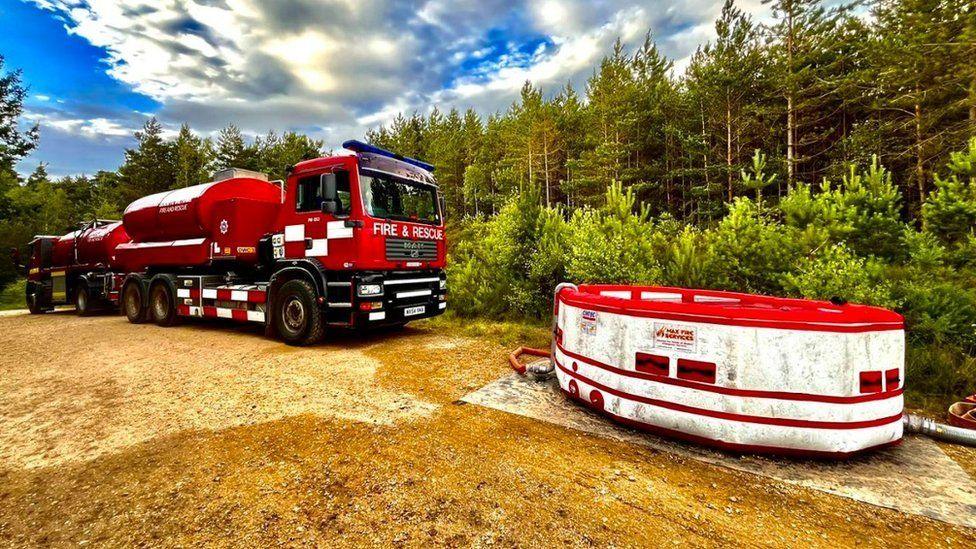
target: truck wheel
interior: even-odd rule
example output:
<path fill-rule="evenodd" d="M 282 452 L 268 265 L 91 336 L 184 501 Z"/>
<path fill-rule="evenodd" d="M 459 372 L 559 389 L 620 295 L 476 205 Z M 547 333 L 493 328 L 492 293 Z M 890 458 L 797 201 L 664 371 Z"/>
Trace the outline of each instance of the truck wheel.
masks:
<path fill-rule="evenodd" d="M 26 290 L 26 302 L 30 314 L 41 314 L 46 312 L 47 310 L 39 301 L 38 294 L 41 290 L 40 286 L 36 284 L 28 283 Z"/>
<path fill-rule="evenodd" d="M 75 298 L 76 314 L 80 316 L 90 316 L 93 310 L 89 288 L 88 288 L 87 284 L 80 284 L 75 292 Z"/>
<path fill-rule="evenodd" d="M 276 293 L 274 308 L 274 324 L 279 336 L 289 345 L 309 345 L 318 342 L 324 335 L 325 325 L 323 317 L 316 302 L 316 294 L 311 284 L 303 280 L 292 280 L 284 283 Z"/>
<path fill-rule="evenodd" d="M 142 286 L 137 282 L 129 282 L 123 287 L 122 302 L 122 310 L 131 323 L 144 323 L 147 319 L 147 312 L 143 306 L 142 293 Z"/>
<path fill-rule="evenodd" d="M 158 325 L 164 327 L 173 326 L 178 322 L 179 318 L 176 311 L 176 306 L 174 296 L 169 286 L 163 281 L 152 286 L 150 293 L 149 313 L 153 321 Z"/>

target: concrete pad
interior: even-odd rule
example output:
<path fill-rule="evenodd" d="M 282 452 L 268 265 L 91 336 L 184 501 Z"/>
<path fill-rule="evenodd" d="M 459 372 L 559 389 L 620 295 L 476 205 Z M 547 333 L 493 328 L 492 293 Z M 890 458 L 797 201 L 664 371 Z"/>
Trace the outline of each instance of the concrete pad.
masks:
<path fill-rule="evenodd" d="M 537 382 L 513 373 L 463 397 L 462 401 L 544 421 L 569 428 L 645 446 L 732 469 L 759 475 L 872 504 L 976 529 L 976 482 L 929 438 L 907 436 L 901 445 L 842 462 L 828 462 L 733 455 L 658 437 L 622 426 L 586 408 L 573 403 L 560 392 L 555 381 Z"/>

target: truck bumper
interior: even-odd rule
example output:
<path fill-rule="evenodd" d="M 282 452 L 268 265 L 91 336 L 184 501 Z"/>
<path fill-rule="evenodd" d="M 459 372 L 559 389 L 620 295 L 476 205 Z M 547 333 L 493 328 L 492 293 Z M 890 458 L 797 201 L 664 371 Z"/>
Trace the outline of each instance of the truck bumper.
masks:
<path fill-rule="evenodd" d="M 401 324 L 412 321 L 437 316 L 444 313 L 447 305 L 446 301 L 432 302 L 420 305 L 395 306 L 387 309 L 370 311 L 360 311 L 355 314 L 355 324 L 359 326 L 380 326 Z"/>
<path fill-rule="evenodd" d="M 351 320 L 353 325 L 361 327 L 395 325 L 443 314 L 447 307 L 447 297 L 446 280 L 443 271 L 437 270 L 422 271 L 357 273 L 347 290 L 351 296 Z"/>

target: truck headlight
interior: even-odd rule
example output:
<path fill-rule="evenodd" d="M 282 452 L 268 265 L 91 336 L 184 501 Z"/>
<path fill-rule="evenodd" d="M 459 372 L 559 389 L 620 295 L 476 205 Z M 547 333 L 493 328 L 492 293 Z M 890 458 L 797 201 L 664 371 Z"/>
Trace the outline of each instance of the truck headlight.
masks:
<path fill-rule="evenodd" d="M 446 279 L 442 278 L 439 282 L 439 289 L 442 290 L 446 289 Z"/>
<path fill-rule="evenodd" d="M 358 295 L 362 297 L 375 296 L 383 294 L 383 288 L 381 284 L 360 284 L 357 289 Z"/>

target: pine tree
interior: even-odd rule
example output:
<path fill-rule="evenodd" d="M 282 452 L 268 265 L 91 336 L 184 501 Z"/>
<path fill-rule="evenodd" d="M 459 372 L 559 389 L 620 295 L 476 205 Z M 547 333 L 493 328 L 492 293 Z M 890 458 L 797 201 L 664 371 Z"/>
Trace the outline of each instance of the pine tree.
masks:
<path fill-rule="evenodd" d="M 176 180 L 176 171 L 174 163 L 174 146 L 164 141 L 162 136 L 163 128 L 156 118 L 152 117 L 144 125 L 142 130 L 135 132 L 137 148 L 125 150 L 123 164 L 119 169 L 119 197 L 123 206 L 140 197 L 173 188 Z"/>
<path fill-rule="evenodd" d="M 686 73 L 688 91 L 695 95 L 702 110 L 701 115 L 703 136 L 708 139 L 706 155 L 713 158 L 705 160 L 713 166 L 722 165 L 726 199 L 731 202 L 738 189 L 737 177 L 741 171 L 742 151 L 764 147 L 767 130 L 760 103 L 767 92 L 765 77 L 766 64 L 760 48 L 758 31 L 749 18 L 736 8 L 732 0 L 726 0 L 720 18 L 716 23 L 716 41 L 698 49 Z"/>
<path fill-rule="evenodd" d="M 968 0 L 878 0 L 873 14 L 878 21 L 872 46 L 873 75 L 877 82 L 877 104 L 881 140 L 886 153 L 881 159 L 887 164 L 909 172 L 916 192 L 914 198 L 916 205 L 924 201 L 932 175 L 932 166 L 943 162 L 950 150 L 961 148 L 976 127 L 972 112 L 973 66 L 976 44 L 963 42 L 973 27 L 976 9 Z M 899 161 L 905 158 L 910 159 L 910 165 Z"/>
<path fill-rule="evenodd" d="M 825 10 L 821 0 L 763 0 L 771 6 L 777 22 L 764 29 L 770 41 L 769 53 L 772 64 L 772 76 L 782 102 L 780 106 L 785 125 L 787 188 L 792 187 L 802 174 L 812 179 L 818 171 L 816 164 L 810 164 L 826 154 L 837 141 L 835 129 L 837 122 L 833 115 L 837 112 L 834 100 L 837 86 L 836 59 L 835 53 L 842 42 L 841 32 L 844 9 Z"/>
<path fill-rule="evenodd" d="M 0 170 L 12 175 L 15 163 L 23 158 L 37 147 L 39 136 L 39 128 L 36 123 L 23 132 L 20 128 L 21 119 L 23 112 L 23 102 L 27 93 L 27 89 L 23 84 L 21 71 L 4 72 L 4 57 L 0 54 Z"/>
<path fill-rule="evenodd" d="M 203 139 L 193 133 L 185 122 L 181 127 L 173 145 L 174 153 L 174 163 L 175 177 L 173 187 L 178 188 L 194 185 L 208 181 L 211 173 L 211 165 L 213 154 L 211 143 L 208 139 Z"/>
<path fill-rule="evenodd" d="M 256 170 L 260 168 L 258 159 L 257 148 L 248 145 L 240 129 L 236 125 L 232 124 L 218 132 L 214 154 L 214 164 L 216 169 L 237 168 Z"/>

